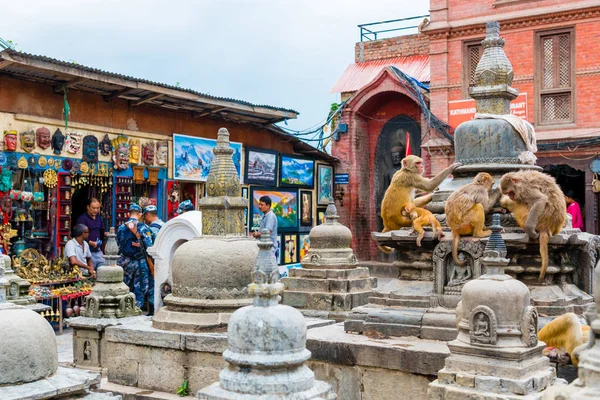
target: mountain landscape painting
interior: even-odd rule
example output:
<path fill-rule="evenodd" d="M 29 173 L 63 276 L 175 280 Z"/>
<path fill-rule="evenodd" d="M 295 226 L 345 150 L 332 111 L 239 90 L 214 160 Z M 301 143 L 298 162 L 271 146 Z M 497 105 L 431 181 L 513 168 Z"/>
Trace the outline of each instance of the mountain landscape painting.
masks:
<path fill-rule="evenodd" d="M 254 230 L 258 229 L 263 215 L 258 208 L 259 199 L 263 196 L 269 196 L 272 202 L 271 209 L 276 216 L 278 221 L 278 232 L 287 232 L 296 230 L 298 226 L 298 195 L 297 191 L 292 189 L 284 190 L 251 187 L 251 194 L 250 198 L 251 202 L 251 229 Z"/>
<path fill-rule="evenodd" d="M 216 145 L 216 140 L 177 134 L 173 134 L 174 174 L 174 179 L 180 180 L 201 181 L 206 181 L 215 155 L 212 150 Z M 241 167 L 242 143 L 230 142 L 230 146 L 234 151 L 232 158 L 241 182 Z"/>
<path fill-rule="evenodd" d="M 314 185 L 314 160 L 290 156 L 288 155 L 281 155 L 281 167 L 280 171 L 281 175 L 281 181 L 280 179 L 281 186 L 288 186 L 312 188 Z"/>
<path fill-rule="evenodd" d="M 247 150 L 245 183 L 251 183 L 276 186 L 277 182 L 277 161 L 278 153 L 260 149 L 255 149 L 249 148 Z"/>

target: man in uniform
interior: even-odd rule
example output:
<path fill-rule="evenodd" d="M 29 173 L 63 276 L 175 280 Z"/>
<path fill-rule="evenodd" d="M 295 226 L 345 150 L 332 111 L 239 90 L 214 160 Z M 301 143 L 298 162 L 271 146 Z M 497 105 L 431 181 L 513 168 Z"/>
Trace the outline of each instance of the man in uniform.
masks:
<path fill-rule="evenodd" d="M 150 273 L 146 257 L 146 249 L 152 246 L 152 231 L 142 222 L 138 220 L 142 215 L 142 210 L 140 206 L 134 203 L 129 206 L 129 218 L 127 222 L 120 226 L 117 232 L 117 241 L 119 249 L 120 258 L 118 264 L 124 269 L 124 281 L 136 297 L 136 305 L 140 308 L 142 308 L 147 297 L 148 300 L 148 315 L 153 315 L 154 311 L 154 280 Z"/>
<path fill-rule="evenodd" d="M 149 205 L 143 209 L 143 218 L 146 225 L 148 226 L 152 233 L 152 243 L 154 244 L 157 235 L 159 231 L 165 223 L 158 217 L 157 208 L 155 205 Z"/>

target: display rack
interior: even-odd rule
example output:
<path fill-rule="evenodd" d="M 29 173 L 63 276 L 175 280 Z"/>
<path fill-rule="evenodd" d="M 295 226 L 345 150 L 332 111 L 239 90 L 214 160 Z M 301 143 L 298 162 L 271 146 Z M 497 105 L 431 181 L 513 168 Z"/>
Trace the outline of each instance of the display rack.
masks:
<path fill-rule="evenodd" d="M 72 179 L 70 173 L 61 172 L 59 173 L 58 186 L 59 186 L 58 197 L 59 204 L 58 211 L 58 215 L 56 245 L 57 250 L 64 246 L 70 238 L 72 223 L 71 219 L 72 203 L 71 205 L 72 187 L 71 188 Z"/>
<path fill-rule="evenodd" d="M 116 189 L 115 193 L 116 199 L 116 207 L 115 211 L 116 221 L 116 225 L 119 226 L 126 222 L 128 218 L 128 209 L 130 204 L 132 200 L 132 191 L 133 181 L 131 177 L 124 177 L 116 176 Z"/>
<path fill-rule="evenodd" d="M 36 295 L 35 297 L 37 301 L 50 306 L 52 310 L 42 313 L 42 314 L 54 328 L 58 328 L 59 334 L 63 334 L 65 312 L 66 308 L 70 308 L 73 310 L 71 315 L 66 315 L 67 317 L 79 315 L 80 309 L 85 303 L 85 296 L 89 295 L 89 291 L 81 292 L 58 295 L 50 295 L 42 296 Z M 37 283 L 34 285 L 41 287 L 47 287 L 51 291 L 57 288 L 71 285 L 80 281 L 79 279 L 72 279 L 74 280 L 69 280 L 44 283 Z"/>

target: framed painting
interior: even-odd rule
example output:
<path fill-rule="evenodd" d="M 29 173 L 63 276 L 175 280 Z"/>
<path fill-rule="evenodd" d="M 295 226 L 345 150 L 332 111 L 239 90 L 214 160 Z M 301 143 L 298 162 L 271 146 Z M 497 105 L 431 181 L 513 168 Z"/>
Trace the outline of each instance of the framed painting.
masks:
<path fill-rule="evenodd" d="M 283 251 L 284 257 L 283 264 L 290 264 L 298 262 L 298 234 L 287 234 L 283 235 L 284 239 L 282 244 L 284 245 Z"/>
<path fill-rule="evenodd" d="M 309 234 L 299 234 L 299 261 L 301 262 L 303 258 L 307 255 L 308 251 L 310 248 L 310 239 Z"/>
<path fill-rule="evenodd" d="M 305 226 L 312 226 L 313 221 L 312 204 L 312 192 L 308 191 L 300 190 L 300 225 Z"/>
<path fill-rule="evenodd" d="M 250 190 L 250 226 L 251 230 L 258 230 L 260 226 L 260 222 L 263 215 L 258 208 L 259 199 L 263 196 L 269 196 L 272 202 L 271 209 L 276 216 L 278 223 L 278 232 L 284 232 L 297 231 L 298 225 L 298 191 L 293 189 L 275 189 L 269 188 L 251 187 Z"/>
<path fill-rule="evenodd" d="M 279 152 L 274 151 L 250 147 L 246 149 L 245 167 L 244 183 L 251 184 L 257 184 L 271 186 L 277 186 L 277 171 Z"/>
<path fill-rule="evenodd" d="M 279 155 L 281 160 L 280 165 L 280 186 L 285 187 L 291 187 L 314 188 L 314 160 L 306 158 L 283 154 Z"/>
<path fill-rule="evenodd" d="M 282 249 L 281 245 L 283 236 L 282 235 L 278 235 L 277 237 L 277 241 L 275 253 L 275 257 L 278 265 L 282 265 L 282 253 L 281 249 Z"/>
<path fill-rule="evenodd" d="M 173 175 L 175 180 L 199 181 L 203 182 L 207 180 L 208 174 L 214 158 L 213 148 L 216 146 L 216 140 L 178 134 L 173 134 Z M 232 158 L 238 174 L 241 181 L 242 143 L 230 142 L 230 146 L 234 151 Z"/>
<path fill-rule="evenodd" d="M 326 208 L 318 208 L 317 211 L 317 225 L 323 224 L 325 222 L 325 218 Z"/>
<path fill-rule="evenodd" d="M 323 164 L 317 164 L 318 175 L 317 196 L 317 205 L 326 205 L 329 203 L 329 199 L 333 196 L 333 169 L 331 166 Z"/>
<path fill-rule="evenodd" d="M 241 190 L 241 194 L 243 198 L 248 199 L 249 188 L 246 186 L 242 186 Z"/>

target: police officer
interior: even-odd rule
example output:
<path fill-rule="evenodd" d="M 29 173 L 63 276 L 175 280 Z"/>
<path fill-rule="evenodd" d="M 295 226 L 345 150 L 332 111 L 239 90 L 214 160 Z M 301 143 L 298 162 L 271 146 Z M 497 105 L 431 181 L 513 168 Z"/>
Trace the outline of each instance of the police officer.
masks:
<path fill-rule="evenodd" d="M 155 205 L 149 205 L 143 209 L 143 218 L 146 225 L 148 226 L 152 233 L 152 243 L 154 244 L 157 235 L 159 231 L 165 223 L 158 217 L 157 208 Z"/>
<path fill-rule="evenodd" d="M 148 298 L 149 310 L 148 315 L 153 315 L 154 309 L 154 280 L 150 273 L 146 257 L 146 249 L 152 246 L 152 230 L 138 219 L 142 216 L 142 210 L 140 206 L 134 203 L 129 206 L 129 218 L 126 223 L 119 227 L 117 233 L 117 241 L 121 257 L 117 263 L 124 269 L 124 281 L 136 297 L 136 304 L 139 308 L 143 307 L 145 299 Z"/>
<path fill-rule="evenodd" d="M 180 203 L 176 211 L 176 215 L 180 215 L 188 211 L 190 211 L 194 210 L 194 207 L 191 201 L 191 200 L 188 199 Z"/>

